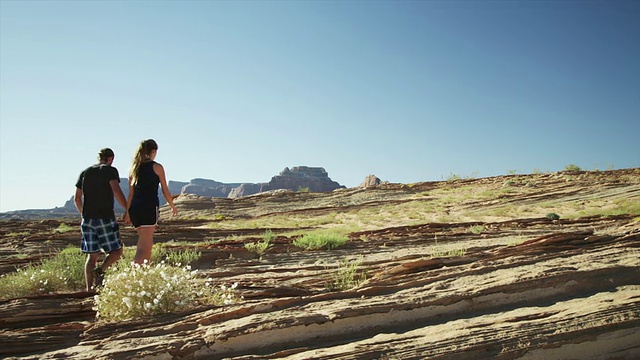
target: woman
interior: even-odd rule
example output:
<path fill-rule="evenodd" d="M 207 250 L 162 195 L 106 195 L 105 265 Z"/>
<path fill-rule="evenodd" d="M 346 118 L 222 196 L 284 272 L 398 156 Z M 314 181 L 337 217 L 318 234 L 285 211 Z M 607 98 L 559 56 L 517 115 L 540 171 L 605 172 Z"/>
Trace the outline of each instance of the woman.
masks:
<path fill-rule="evenodd" d="M 167 185 L 164 169 L 162 165 L 154 161 L 157 154 L 158 145 L 152 138 L 141 142 L 134 157 L 129 179 L 128 211 L 129 219 L 138 233 L 137 249 L 134 262 L 140 264 L 151 261 L 151 257 L 153 242 L 153 236 L 158 222 L 159 212 L 158 185 L 162 187 L 162 192 L 172 210 L 173 215 L 178 214 Z"/>

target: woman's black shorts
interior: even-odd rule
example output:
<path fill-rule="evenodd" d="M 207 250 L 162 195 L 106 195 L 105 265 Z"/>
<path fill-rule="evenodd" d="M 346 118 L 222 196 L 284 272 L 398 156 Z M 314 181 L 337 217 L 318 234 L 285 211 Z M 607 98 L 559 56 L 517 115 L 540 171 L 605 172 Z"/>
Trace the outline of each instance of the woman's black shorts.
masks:
<path fill-rule="evenodd" d="M 132 205 L 129 209 L 129 216 L 130 220 L 135 228 L 149 226 L 156 226 L 158 221 L 159 215 L 159 210 L 157 206 L 153 205 L 149 206 L 141 205 Z"/>

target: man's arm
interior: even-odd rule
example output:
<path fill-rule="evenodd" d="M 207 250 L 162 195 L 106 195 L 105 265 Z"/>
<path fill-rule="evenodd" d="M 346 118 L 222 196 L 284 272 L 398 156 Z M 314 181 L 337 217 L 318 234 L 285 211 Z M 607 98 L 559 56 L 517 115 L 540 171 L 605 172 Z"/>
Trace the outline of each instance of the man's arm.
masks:
<path fill-rule="evenodd" d="M 76 186 L 76 191 L 74 197 L 74 202 L 76 207 L 80 214 L 82 214 L 83 204 L 82 195 L 83 197 L 83 192 L 81 188 L 77 188 Z"/>
<path fill-rule="evenodd" d="M 124 194 L 120 188 L 118 180 L 110 180 L 110 185 L 113 191 L 115 197 L 119 204 L 125 209 L 125 214 L 128 210 L 127 204 L 127 200 L 124 195 Z"/>

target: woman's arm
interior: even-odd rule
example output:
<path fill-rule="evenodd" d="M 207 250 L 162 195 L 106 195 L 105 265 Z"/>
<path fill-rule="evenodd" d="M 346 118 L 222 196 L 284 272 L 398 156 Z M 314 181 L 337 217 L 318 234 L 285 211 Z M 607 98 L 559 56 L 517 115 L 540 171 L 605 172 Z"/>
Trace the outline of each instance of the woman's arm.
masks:
<path fill-rule="evenodd" d="M 173 198 L 170 193 L 167 183 L 164 169 L 162 165 L 156 162 L 153 166 L 154 172 L 158 175 L 160 182 L 163 194 L 167 202 L 171 206 L 173 215 L 177 215 L 177 209 L 173 202 Z"/>
<path fill-rule="evenodd" d="M 125 215 L 124 219 L 125 223 L 129 223 L 130 222 L 129 213 L 129 209 L 131 205 L 134 193 L 134 187 L 132 183 L 132 179 L 130 176 L 128 181 L 129 185 L 129 191 L 126 204 Z"/>

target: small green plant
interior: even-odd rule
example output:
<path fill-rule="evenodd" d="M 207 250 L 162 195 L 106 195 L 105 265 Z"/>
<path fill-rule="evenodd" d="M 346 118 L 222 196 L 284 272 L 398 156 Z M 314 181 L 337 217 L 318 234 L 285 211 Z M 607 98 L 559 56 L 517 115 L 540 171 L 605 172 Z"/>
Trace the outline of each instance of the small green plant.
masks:
<path fill-rule="evenodd" d="M 222 305 L 219 301 L 226 305 L 239 299 L 225 287 L 223 293 L 211 286 L 210 280 L 203 282 L 196 278 L 197 271 L 191 271 L 190 267 L 178 267 L 162 263 L 151 265 L 145 263 L 141 265 L 133 264 L 118 268 L 115 272 L 109 273 L 105 276 L 104 285 L 100 293 L 94 297 L 95 303 L 94 308 L 99 319 L 107 321 L 118 321 L 145 316 L 179 312 L 191 309 L 203 303 L 213 303 L 217 305 Z M 235 284 L 231 289 L 235 289 Z"/>
<path fill-rule="evenodd" d="M 446 249 L 439 246 L 435 246 L 430 249 L 430 254 L 429 254 L 431 259 L 436 258 L 446 258 L 460 256 L 464 256 L 466 253 L 466 248 L 456 248 Z"/>
<path fill-rule="evenodd" d="M 252 243 L 248 243 L 244 245 L 247 250 L 255 253 L 260 256 L 270 249 L 273 245 L 270 242 L 277 236 L 270 230 L 266 230 L 261 241 L 254 242 Z"/>
<path fill-rule="evenodd" d="M 221 238 L 216 239 L 215 237 L 205 237 L 204 241 L 197 244 L 208 246 L 209 245 L 215 245 L 225 240 Z"/>
<path fill-rule="evenodd" d="M 310 188 L 308 187 L 299 186 L 297 190 L 299 192 L 303 192 L 307 193 L 310 192 Z"/>
<path fill-rule="evenodd" d="M 552 220 L 559 220 L 560 218 L 560 216 L 558 214 L 554 213 L 548 213 L 546 216 L 547 219 Z"/>
<path fill-rule="evenodd" d="M 574 172 L 578 172 L 583 170 L 578 166 L 574 164 L 570 164 L 566 166 L 565 166 L 564 170 L 567 171 Z"/>
<path fill-rule="evenodd" d="M 482 233 L 485 229 L 486 228 L 482 225 L 473 225 L 475 226 L 471 226 L 469 229 L 470 232 L 477 235 Z"/>
<path fill-rule="evenodd" d="M 191 265 L 201 257 L 202 253 L 194 249 L 187 249 L 180 251 L 168 251 L 164 257 L 165 262 L 171 265 L 179 266 L 186 265 Z"/>
<path fill-rule="evenodd" d="M 450 175 L 445 179 L 448 181 L 453 181 L 460 180 L 461 178 L 461 176 L 457 174 L 450 173 Z"/>
<path fill-rule="evenodd" d="M 521 244 L 527 239 L 521 238 L 513 240 L 512 240 L 507 243 L 507 246 L 512 247 L 512 246 L 516 246 Z"/>
<path fill-rule="evenodd" d="M 5 235 L 7 237 L 15 237 L 28 235 L 31 233 L 28 231 L 21 231 L 17 232 L 12 232 Z"/>
<path fill-rule="evenodd" d="M 68 225 L 64 223 L 61 223 L 57 228 L 53 230 L 53 233 L 64 233 L 76 230 L 76 228 Z"/>
<path fill-rule="evenodd" d="M 158 243 L 153 246 L 152 250 L 151 259 L 151 263 L 159 263 L 165 258 L 167 254 L 167 250 L 164 243 Z M 133 262 L 135 257 L 136 251 L 136 247 L 125 247 L 121 259 L 114 265 L 118 266 L 120 264 L 129 264 Z"/>
<path fill-rule="evenodd" d="M 278 236 L 269 229 L 266 229 L 263 235 L 263 241 L 268 243 L 269 242 L 277 237 Z"/>
<path fill-rule="evenodd" d="M 365 270 L 359 270 L 363 258 L 360 258 L 355 261 L 346 259 L 341 261 L 340 266 L 335 272 L 331 274 L 326 286 L 330 291 L 341 291 L 346 290 L 360 286 L 367 278 Z"/>
<path fill-rule="evenodd" d="M 217 213 L 212 216 L 212 220 L 215 221 L 219 221 L 232 220 L 233 218 L 229 216 L 227 216 L 223 214 Z"/>
<path fill-rule="evenodd" d="M 507 173 L 510 175 L 514 175 L 519 171 L 516 169 L 509 169 L 508 171 L 507 169 Z"/>
<path fill-rule="evenodd" d="M 293 245 L 299 247 L 303 248 L 307 250 L 315 250 L 325 248 L 329 250 L 336 248 L 343 245 L 348 241 L 348 237 L 343 234 L 334 233 L 330 232 L 319 232 L 315 233 L 306 234 L 299 238 L 293 241 Z"/>

